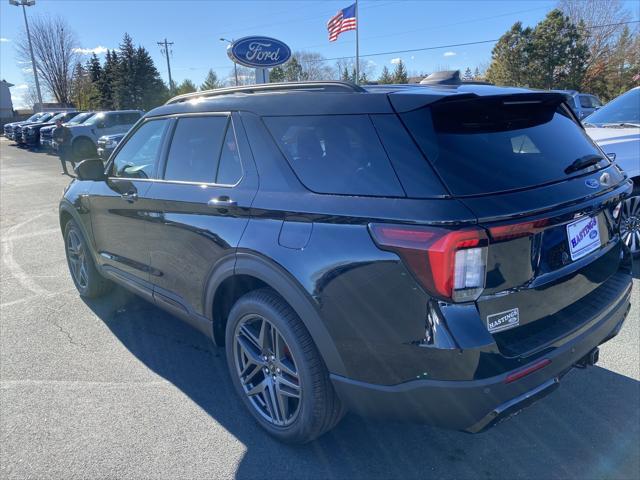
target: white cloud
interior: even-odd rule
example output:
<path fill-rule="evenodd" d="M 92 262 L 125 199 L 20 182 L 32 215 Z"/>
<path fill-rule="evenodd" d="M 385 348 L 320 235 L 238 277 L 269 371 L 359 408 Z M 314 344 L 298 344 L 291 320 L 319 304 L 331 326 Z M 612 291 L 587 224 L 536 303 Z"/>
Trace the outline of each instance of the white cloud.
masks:
<path fill-rule="evenodd" d="M 76 53 L 83 55 L 89 55 L 94 54 L 98 55 L 105 54 L 109 49 L 106 47 L 102 46 L 98 46 L 94 48 L 77 48 L 73 49 L 73 52 Z"/>
<path fill-rule="evenodd" d="M 26 84 L 21 84 L 17 85 L 13 86 L 15 87 L 11 87 L 12 89 L 19 90 L 24 90 L 28 89 L 28 85 Z"/>
<path fill-rule="evenodd" d="M 11 40 L 11 39 L 3 37 L 0 37 L 0 43 L 10 42 Z"/>
<path fill-rule="evenodd" d="M 443 56 L 446 57 L 456 56 L 457 54 L 457 53 L 452 51 L 448 51 L 444 53 Z"/>
<path fill-rule="evenodd" d="M 20 70 L 24 73 L 33 73 L 33 69 L 30 67 L 24 67 Z"/>
<path fill-rule="evenodd" d="M 394 58 L 390 60 L 390 63 L 396 65 L 394 64 L 399 64 L 401 60 L 401 58 L 397 57 L 399 58 Z"/>

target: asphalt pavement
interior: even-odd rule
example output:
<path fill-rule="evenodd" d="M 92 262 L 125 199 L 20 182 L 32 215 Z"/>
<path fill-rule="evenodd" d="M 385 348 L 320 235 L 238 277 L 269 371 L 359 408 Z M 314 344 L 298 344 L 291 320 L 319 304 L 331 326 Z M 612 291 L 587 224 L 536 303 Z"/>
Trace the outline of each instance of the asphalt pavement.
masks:
<path fill-rule="evenodd" d="M 602 347 L 599 366 L 569 373 L 556 393 L 485 433 L 472 435 L 418 425 L 371 421 L 348 415 L 337 428 L 309 446 L 284 446 L 263 433 L 238 401 L 228 377 L 224 354 L 205 338 L 169 314 L 119 289 L 99 301 L 85 302 L 77 295 L 67 270 L 56 208 L 69 177 L 62 176 L 57 157 L 20 150 L 3 137 L 0 141 L 0 235 L 2 251 L 0 278 L 0 478 L 113 478 L 204 479 L 235 478 L 392 479 L 398 478 L 549 479 L 639 479 L 640 473 L 640 352 L 639 267 L 635 273 L 632 311 L 620 335 Z"/>

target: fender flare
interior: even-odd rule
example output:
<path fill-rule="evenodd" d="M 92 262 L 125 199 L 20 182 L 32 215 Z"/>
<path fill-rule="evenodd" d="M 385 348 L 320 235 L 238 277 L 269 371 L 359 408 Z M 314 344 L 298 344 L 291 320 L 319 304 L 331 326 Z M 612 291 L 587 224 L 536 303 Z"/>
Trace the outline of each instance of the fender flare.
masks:
<path fill-rule="evenodd" d="M 89 249 L 94 261 L 94 263 L 99 270 L 101 268 L 97 258 L 97 253 L 95 248 L 95 244 L 92 232 L 88 232 L 83 221 L 81 219 L 77 210 L 67 199 L 62 199 L 59 205 L 59 220 L 64 243 L 64 231 L 61 220 L 63 212 L 69 214 L 81 231 L 89 246 Z"/>
<path fill-rule="evenodd" d="M 213 303 L 217 289 L 225 280 L 233 275 L 246 275 L 256 278 L 273 288 L 293 309 L 302 321 L 313 340 L 330 373 L 339 375 L 348 376 L 341 356 L 334 342 L 311 299 L 309 294 L 302 287 L 286 270 L 273 261 L 255 253 L 247 252 L 238 252 L 235 257 L 226 257 L 218 263 L 210 278 L 205 295 L 205 311 L 208 318 L 213 321 Z"/>

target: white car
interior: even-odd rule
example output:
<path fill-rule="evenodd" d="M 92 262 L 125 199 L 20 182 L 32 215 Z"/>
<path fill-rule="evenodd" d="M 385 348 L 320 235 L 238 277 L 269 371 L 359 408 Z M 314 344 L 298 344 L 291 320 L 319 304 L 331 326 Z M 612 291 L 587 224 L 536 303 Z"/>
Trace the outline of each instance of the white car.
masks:
<path fill-rule="evenodd" d="M 98 112 L 83 123 L 78 125 L 69 126 L 69 131 L 71 135 L 69 144 L 72 148 L 73 155 L 77 159 L 82 159 L 96 156 L 97 142 L 101 136 L 127 132 L 145 113 L 138 110 L 121 110 L 119 111 L 112 111 Z"/>
<path fill-rule="evenodd" d="M 636 87 L 613 100 L 597 111 L 587 117 L 584 121 L 584 125 L 589 136 L 601 147 L 603 151 L 621 167 L 634 182 L 633 196 L 626 201 L 622 208 L 621 229 L 621 234 L 624 241 L 635 255 L 640 254 L 640 87 Z"/>

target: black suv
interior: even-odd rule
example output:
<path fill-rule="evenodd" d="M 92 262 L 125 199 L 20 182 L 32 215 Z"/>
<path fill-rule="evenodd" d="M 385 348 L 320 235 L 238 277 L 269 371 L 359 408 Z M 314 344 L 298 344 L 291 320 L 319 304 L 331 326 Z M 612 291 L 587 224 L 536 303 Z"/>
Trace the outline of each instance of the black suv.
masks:
<path fill-rule="evenodd" d="M 561 94 L 475 85 L 359 87 L 338 82 L 252 86 L 179 96 L 145 115 L 119 144 L 106 166 L 94 158 L 81 163 L 60 204 L 60 221 L 73 280 L 83 297 L 99 296 L 116 282 L 192 324 L 225 348 L 233 384 L 253 417 L 276 438 L 305 443 L 332 428 L 346 411 L 422 422 L 473 432 L 479 432 L 553 390 L 569 369 L 595 364 L 599 345 L 618 334 L 630 307 L 631 259 L 618 233 L 621 203 L 631 192 L 631 183 L 588 137 Z"/>

